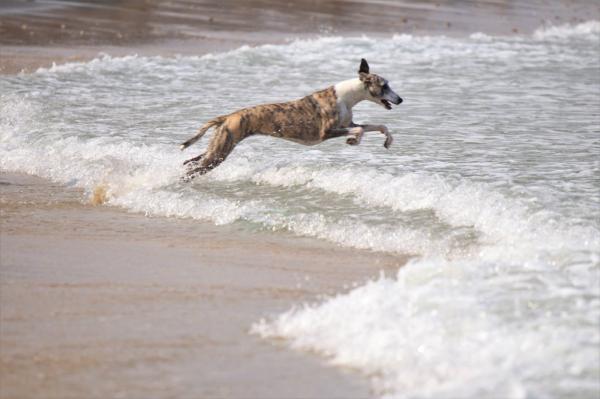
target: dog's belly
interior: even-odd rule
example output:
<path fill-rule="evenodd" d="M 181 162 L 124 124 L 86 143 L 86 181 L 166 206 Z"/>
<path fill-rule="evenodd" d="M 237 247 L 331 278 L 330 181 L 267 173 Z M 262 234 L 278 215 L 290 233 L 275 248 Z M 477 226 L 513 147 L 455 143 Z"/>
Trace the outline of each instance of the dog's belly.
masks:
<path fill-rule="evenodd" d="M 316 145 L 322 142 L 321 138 L 317 136 L 317 137 L 318 138 L 310 140 L 312 139 L 303 138 L 299 139 L 298 138 L 288 137 L 282 136 L 283 139 L 294 142 L 300 144 L 311 146 Z"/>
<path fill-rule="evenodd" d="M 320 143 L 322 140 L 320 133 L 312 126 L 308 126 L 301 124 L 294 125 L 294 124 L 286 125 L 288 124 L 277 124 L 271 128 L 265 129 L 261 129 L 255 133 L 259 134 L 268 135 L 275 137 L 282 138 L 286 140 L 306 145 L 314 145 Z"/>

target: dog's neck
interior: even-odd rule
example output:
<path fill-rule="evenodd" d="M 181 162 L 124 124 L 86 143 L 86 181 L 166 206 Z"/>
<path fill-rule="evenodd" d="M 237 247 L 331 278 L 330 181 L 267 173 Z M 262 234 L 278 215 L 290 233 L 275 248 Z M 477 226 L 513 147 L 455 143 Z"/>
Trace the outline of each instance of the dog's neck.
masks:
<path fill-rule="evenodd" d="M 363 82 L 361 82 L 359 78 L 355 78 L 338 83 L 334 87 L 337 98 L 338 103 L 341 102 L 345 104 L 348 109 L 350 109 L 359 102 L 367 99 L 367 93 Z"/>

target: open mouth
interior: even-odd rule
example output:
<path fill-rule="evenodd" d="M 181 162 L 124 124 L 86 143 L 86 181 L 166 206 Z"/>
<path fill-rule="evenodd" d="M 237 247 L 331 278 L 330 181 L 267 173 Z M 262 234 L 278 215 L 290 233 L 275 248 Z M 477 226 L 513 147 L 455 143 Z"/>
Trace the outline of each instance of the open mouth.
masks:
<path fill-rule="evenodd" d="M 383 105 L 386 109 L 391 110 L 392 108 L 391 104 L 388 100 L 382 99 L 380 100 Z"/>

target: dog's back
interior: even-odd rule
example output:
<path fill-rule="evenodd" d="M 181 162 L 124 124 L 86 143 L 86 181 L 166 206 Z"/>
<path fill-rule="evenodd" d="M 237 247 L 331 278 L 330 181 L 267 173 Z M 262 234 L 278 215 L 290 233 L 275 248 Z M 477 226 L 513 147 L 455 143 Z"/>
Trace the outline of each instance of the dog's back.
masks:
<path fill-rule="evenodd" d="M 324 138 L 325 132 L 334 127 L 338 122 L 338 113 L 334 88 L 330 87 L 297 100 L 283 103 L 265 104 L 243 109 L 232 114 L 228 117 L 226 123 L 231 131 L 242 135 L 239 139 L 255 134 L 268 135 L 306 144 L 315 144 L 321 142 Z"/>

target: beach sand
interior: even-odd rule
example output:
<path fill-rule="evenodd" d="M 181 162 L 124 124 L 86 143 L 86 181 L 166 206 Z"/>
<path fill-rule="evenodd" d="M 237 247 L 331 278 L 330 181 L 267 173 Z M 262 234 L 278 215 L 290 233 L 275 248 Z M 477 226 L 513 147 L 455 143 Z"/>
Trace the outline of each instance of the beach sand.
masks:
<path fill-rule="evenodd" d="M 299 354 L 247 333 L 252 323 L 303 302 L 338 293 L 383 272 L 393 273 L 407 261 L 407 257 L 344 249 L 316 239 L 300 238 L 284 233 L 252 232 L 185 219 L 151 217 L 97 204 L 82 192 L 30 176 L 5 171 L 0 174 L 0 398 L 179 397 L 286 398 L 341 398 L 370 397 L 368 382 L 353 371 L 328 367 L 320 358 Z M 409 33 L 459 35 L 477 31 L 498 34 L 529 32 L 549 21 L 557 24 L 597 18 L 600 11 L 594 2 L 553 1 L 511 2 L 400 2 L 302 1 L 292 2 L 227 0 L 200 2 L 117 1 L 101 6 L 88 2 L 3 2 L 0 6 L 0 73 L 30 72 L 41 66 L 94 58 L 98 53 L 155 55 L 196 54 L 228 50 L 244 44 L 281 43 L 292 38 L 327 34 L 342 35 Z"/>

